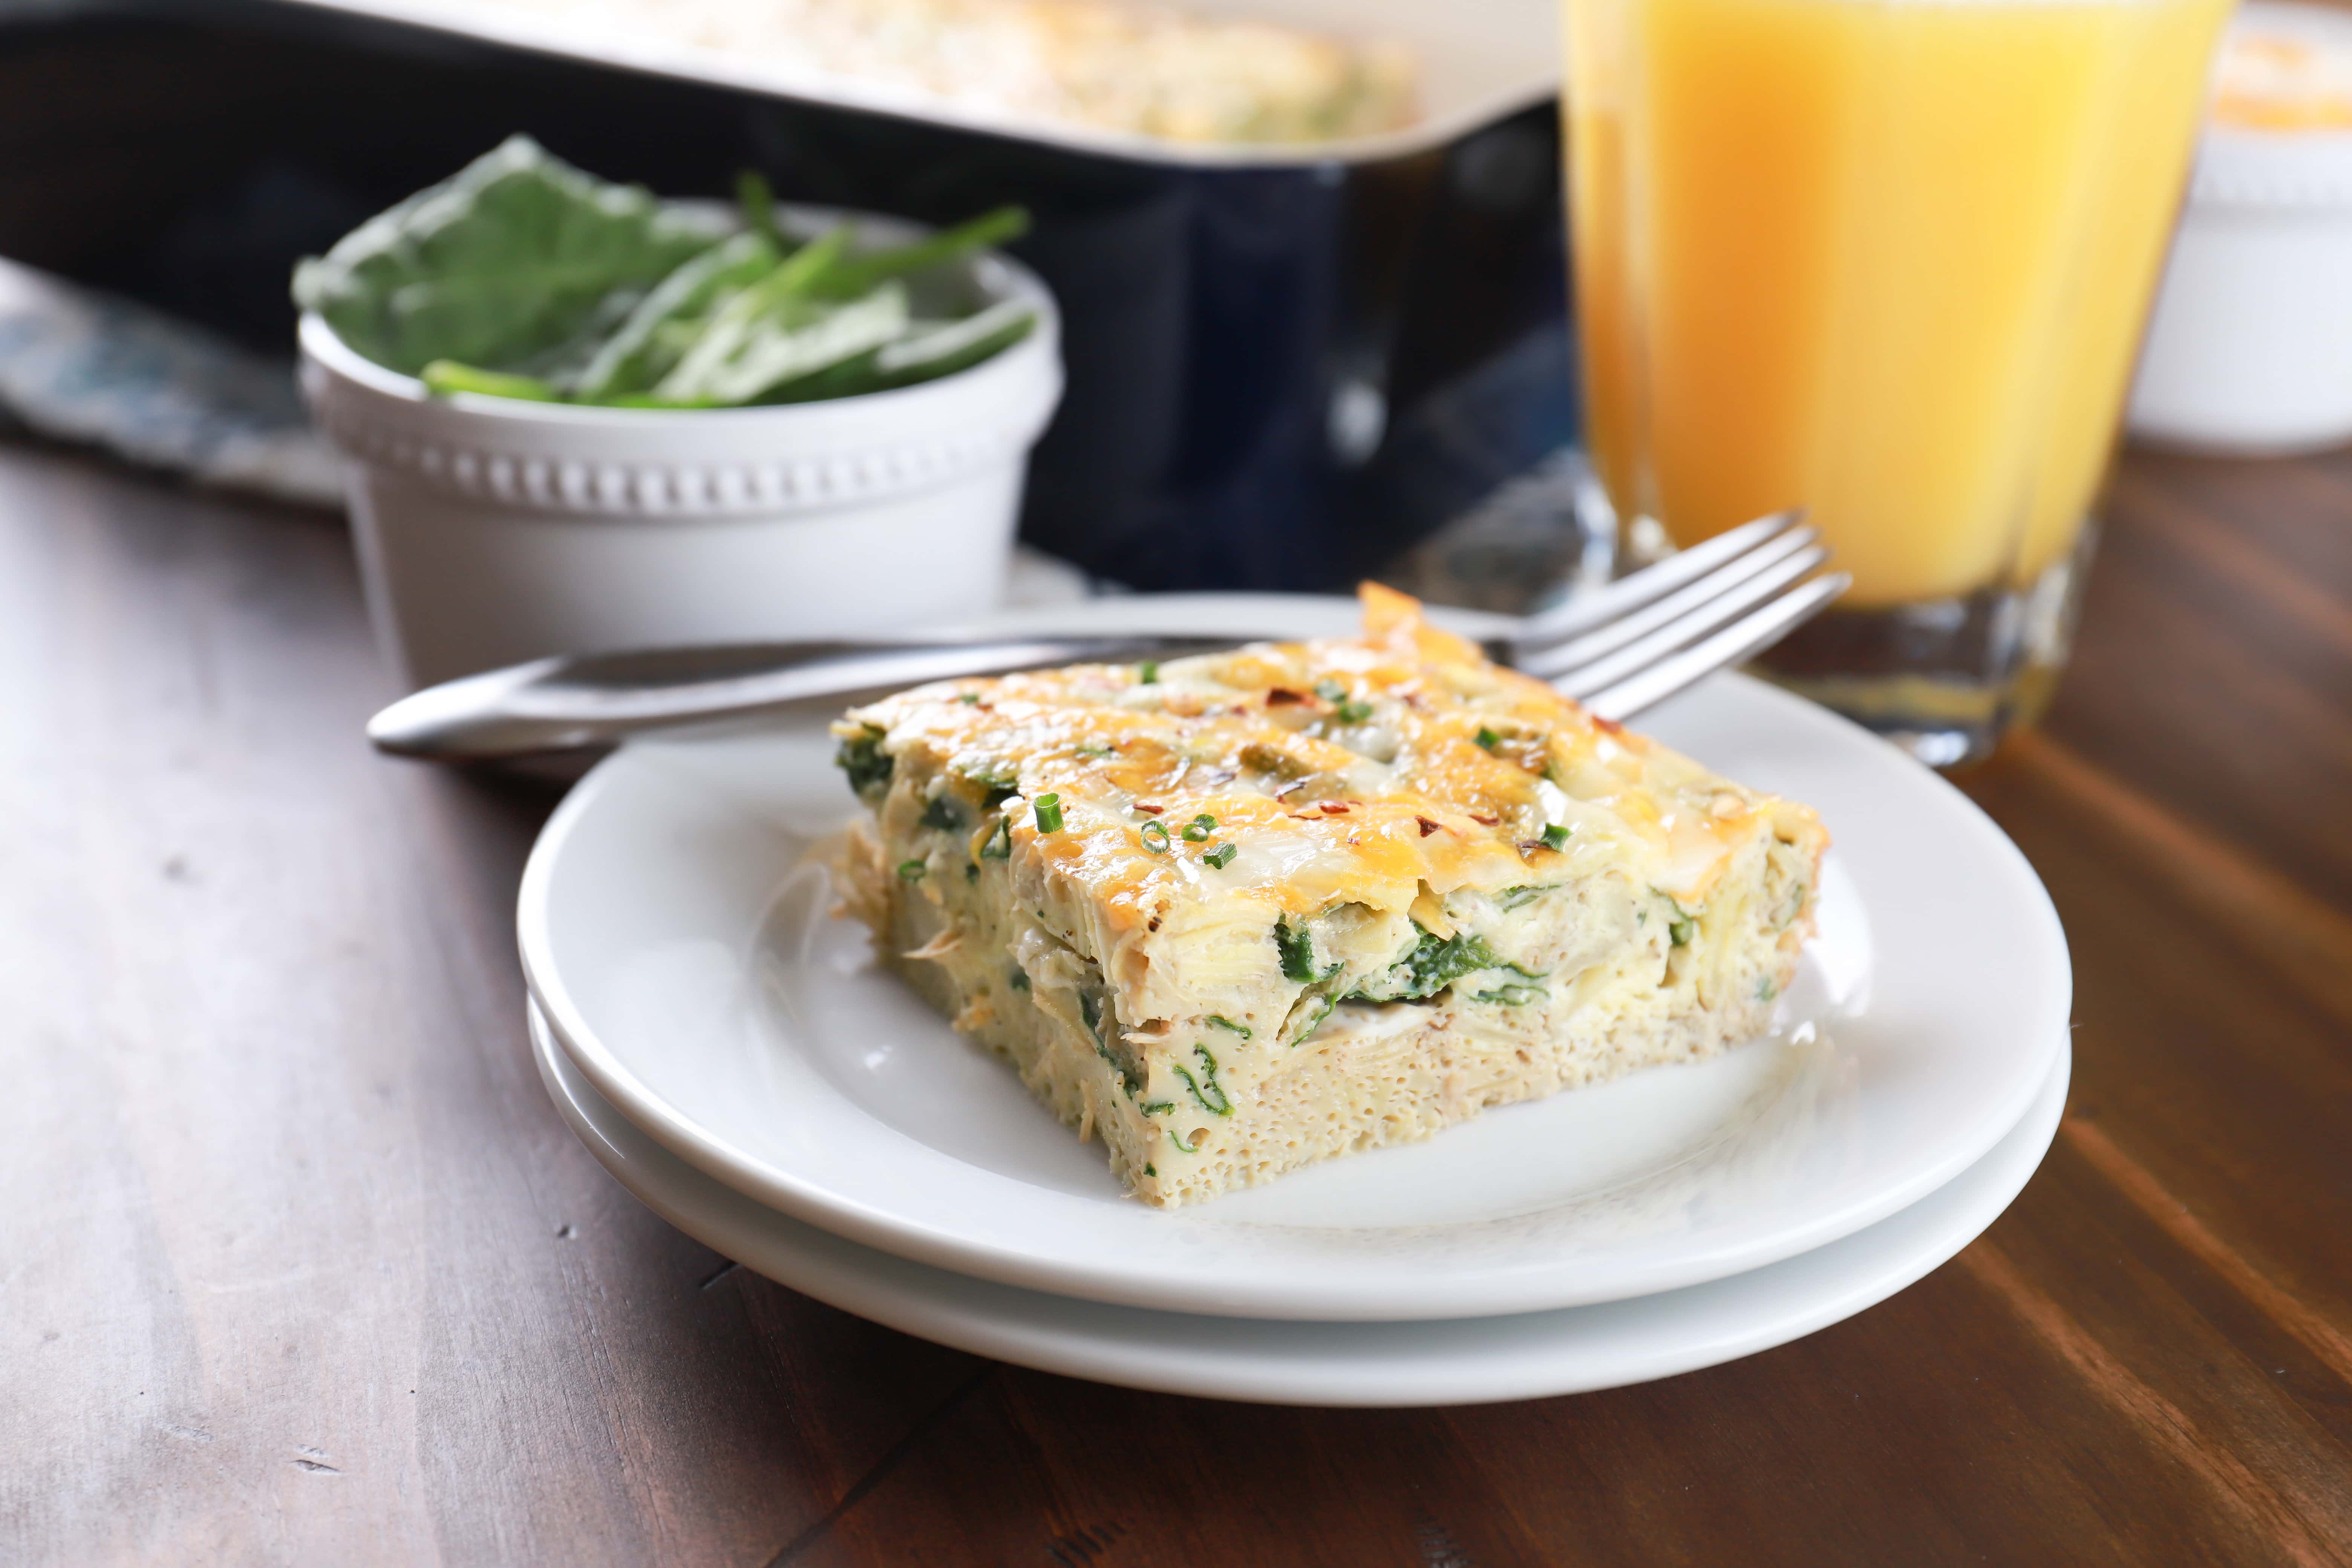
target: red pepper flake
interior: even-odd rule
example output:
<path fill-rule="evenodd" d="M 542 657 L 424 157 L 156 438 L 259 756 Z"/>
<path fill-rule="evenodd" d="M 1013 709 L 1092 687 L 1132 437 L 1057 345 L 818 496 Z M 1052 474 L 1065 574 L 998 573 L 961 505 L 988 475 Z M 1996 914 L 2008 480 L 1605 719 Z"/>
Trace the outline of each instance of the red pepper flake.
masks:
<path fill-rule="evenodd" d="M 1419 826 L 1422 837 L 1426 837 L 1439 831 L 1440 824 L 1424 816 L 1416 816 L 1415 820 Z"/>
<path fill-rule="evenodd" d="M 1276 687 L 1269 689 L 1265 697 L 1265 702 L 1268 707 L 1282 706 L 1301 703 L 1306 700 L 1305 694 L 1287 689 Z"/>
<path fill-rule="evenodd" d="M 1497 825 L 1500 820 L 1498 816 L 1484 815 L 1473 812 L 1468 814 L 1473 820 L 1483 826 L 1489 826 Z"/>
<path fill-rule="evenodd" d="M 1619 722 L 1600 715 L 1591 715 L 1593 724 L 1601 731 L 1613 736 L 1623 733 L 1624 726 Z"/>
<path fill-rule="evenodd" d="M 1327 816 L 1345 815 L 1350 810 L 1349 805 L 1344 803 L 1322 802 L 1318 808 Z"/>
<path fill-rule="evenodd" d="M 1163 805 L 1139 801 L 1132 803 L 1132 809 L 1149 815 L 1156 816 L 1161 814 L 1165 809 Z"/>

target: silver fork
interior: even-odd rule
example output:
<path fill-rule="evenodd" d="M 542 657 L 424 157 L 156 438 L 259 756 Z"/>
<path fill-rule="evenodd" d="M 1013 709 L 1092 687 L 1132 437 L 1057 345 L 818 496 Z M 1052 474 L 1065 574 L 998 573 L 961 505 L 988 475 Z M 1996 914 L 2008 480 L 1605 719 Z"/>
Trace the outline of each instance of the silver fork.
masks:
<path fill-rule="evenodd" d="M 833 641 L 667 649 L 551 658 L 467 677 L 418 691 L 378 711 L 366 727 L 372 743 L 390 753 L 450 763 L 512 758 L 613 743 L 631 734 L 902 689 L 932 680 L 1077 662 L 1127 662 L 1233 648 L 1249 637 L 1139 635 Z M 1849 584 L 1844 574 L 1811 576 L 1830 556 L 1795 511 L 1751 521 L 1554 609 L 1520 618 L 1482 645 L 1490 658 L 1547 680 L 1603 718 L 1620 721 L 1767 647 L 1825 606 Z"/>

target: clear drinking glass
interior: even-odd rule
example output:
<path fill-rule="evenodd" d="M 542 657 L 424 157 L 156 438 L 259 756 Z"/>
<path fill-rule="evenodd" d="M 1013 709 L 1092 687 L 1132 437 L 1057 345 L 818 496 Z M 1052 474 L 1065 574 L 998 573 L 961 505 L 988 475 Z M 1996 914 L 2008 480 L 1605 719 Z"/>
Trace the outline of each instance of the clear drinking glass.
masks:
<path fill-rule="evenodd" d="M 1768 657 L 1769 673 L 1945 765 L 1983 754 L 2008 727 L 2039 710 L 2063 664 L 2120 411 L 2200 121 L 2210 58 L 2231 0 L 1565 0 L 1571 230 L 1590 448 L 1621 522 L 1652 520 L 1682 546 L 1766 512 L 1803 505 L 1854 581 L 1844 601 Z"/>

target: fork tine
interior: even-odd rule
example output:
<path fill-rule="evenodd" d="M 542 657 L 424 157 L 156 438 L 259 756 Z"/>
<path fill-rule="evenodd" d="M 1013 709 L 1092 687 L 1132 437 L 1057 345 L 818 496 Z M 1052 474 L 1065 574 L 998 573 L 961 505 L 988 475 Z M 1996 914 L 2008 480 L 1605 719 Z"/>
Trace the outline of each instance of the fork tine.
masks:
<path fill-rule="evenodd" d="M 1580 697 L 1625 679 L 1747 613 L 1776 598 L 1828 560 L 1829 551 L 1815 544 L 1775 564 L 1599 658 L 1549 673 L 1548 677 L 1560 689 Z"/>
<path fill-rule="evenodd" d="M 1514 646 L 1544 647 L 1633 613 L 1797 526 L 1803 515 L 1801 509 L 1774 513 L 1741 525 L 1633 574 L 1593 593 L 1528 617 L 1509 637 Z"/>
<path fill-rule="evenodd" d="M 1850 574 L 1839 573 L 1812 580 L 1696 644 L 1673 654 L 1640 672 L 1591 693 L 1585 700 L 1589 711 L 1616 722 L 1630 719 L 1717 670 L 1738 663 L 1771 646 L 1832 602 L 1851 584 Z"/>
<path fill-rule="evenodd" d="M 1827 558 L 1828 551 L 1813 546 L 1819 531 L 1801 526 L 1771 538 L 1769 542 L 1622 618 L 1553 647 L 1520 648 L 1513 661 L 1517 668 L 1546 679 L 1556 679 L 1587 666 L 1671 624 L 1680 622 L 1714 600 L 1727 600 L 1718 620 L 1761 598 L 1756 594 L 1736 604 L 1728 602 L 1733 591 L 1797 556 L 1805 559 L 1809 564 L 1791 573 L 1784 570 L 1771 578 L 1775 584 L 1790 581 Z"/>

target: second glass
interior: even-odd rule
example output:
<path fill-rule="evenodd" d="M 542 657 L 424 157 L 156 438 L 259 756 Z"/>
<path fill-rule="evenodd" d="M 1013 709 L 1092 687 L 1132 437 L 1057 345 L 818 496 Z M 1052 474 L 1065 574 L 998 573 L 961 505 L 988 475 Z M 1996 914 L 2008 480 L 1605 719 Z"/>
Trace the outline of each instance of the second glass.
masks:
<path fill-rule="evenodd" d="M 1854 584 L 1841 605 L 1769 657 L 1773 675 L 1945 764 L 1979 755 L 2043 700 L 2065 654 L 2095 502 L 2195 136 L 2210 57 L 2230 0 L 1566 0 L 1571 230 L 1591 453 L 1620 521 L 1654 520 L 1681 546 L 1783 507 L 1805 506 Z"/>

